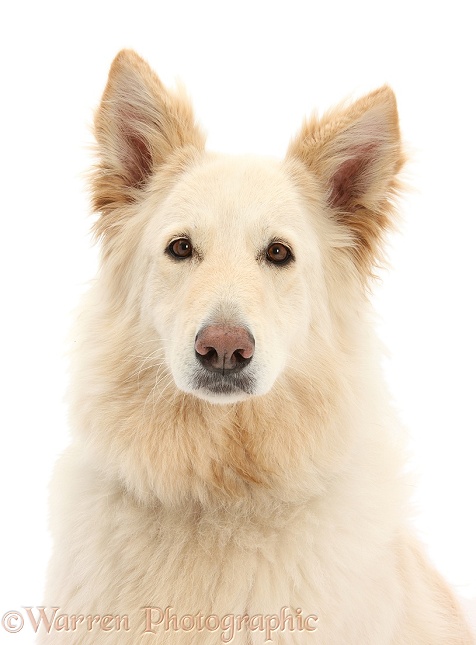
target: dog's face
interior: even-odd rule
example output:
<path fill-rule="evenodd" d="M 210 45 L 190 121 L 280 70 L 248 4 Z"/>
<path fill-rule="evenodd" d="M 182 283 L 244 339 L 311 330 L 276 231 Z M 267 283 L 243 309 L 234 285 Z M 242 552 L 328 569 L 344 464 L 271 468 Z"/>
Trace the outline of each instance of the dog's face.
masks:
<path fill-rule="evenodd" d="M 143 238 L 143 252 L 149 257 L 150 269 L 144 295 L 144 310 L 152 315 L 155 328 L 164 348 L 165 359 L 178 388 L 213 402 L 225 403 L 268 392 L 293 355 L 300 350 L 299 337 L 306 336 L 311 320 L 308 272 L 314 271 L 317 283 L 321 285 L 319 240 L 307 217 L 302 199 L 290 178 L 280 164 L 265 160 L 204 155 L 199 161 L 180 176 L 151 219 Z M 325 294 L 319 300 L 325 310 Z"/>
<path fill-rule="evenodd" d="M 214 403 L 232 403 L 269 392 L 280 376 L 292 369 L 305 375 L 311 360 L 313 371 L 330 371 L 323 358 L 338 342 L 344 309 L 351 310 L 347 279 L 361 288 L 371 271 L 390 212 L 396 174 L 402 163 L 394 95 L 385 87 L 347 108 L 331 112 L 320 121 L 311 119 L 292 143 L 284 162 L 248 157 L 233 158 L 204 152 L 204 141 L 187 100 L 166 90 L 147 64 L 132 52 L 121 52 L 115 60 L 95 124 L 101 162 L 93 180 L 94 205 L 102 213 L 95 228 L 104 239 L 105 258 L 115 258 L 112 271 L 120 274 L 121 289 L 135 290 L 143 328 L 153 359 L 158 359 L 178 389 Z"/>

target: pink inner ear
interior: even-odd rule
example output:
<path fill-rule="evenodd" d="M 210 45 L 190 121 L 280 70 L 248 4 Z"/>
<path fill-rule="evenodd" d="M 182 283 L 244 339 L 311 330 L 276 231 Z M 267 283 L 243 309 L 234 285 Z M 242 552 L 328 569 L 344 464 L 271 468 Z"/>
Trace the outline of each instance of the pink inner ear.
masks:
<path fill-rule="evenodd" d="M 147 143 L 145 135 L 140 131 L 146 129 L 146 124 L 142 123 L 135 109 L 131 106 L 126 106 L 121 108 L 120 113 L 117 118 L 119 125 L 119 160 L 124 172 L 128 185 L 132 187 L 138 187 L 151 174 L 153 165 L 152 153 Z"/>
<path fill-rule="evenodd" d="M 126 171 L 126 174 L 130 185 L 136 187 L 143 183 L 146 178 L 151 174 L 152 168 L 152 155 L 145 141 L 140 136 L 133 132 L 126 134 L 124 147 L 121 151 L 121 161 Z"/>
<path fill-rule="evenodd" d="M 375 145 L 368 145 L 357 148 L 351 157 L 339 165 L 332 177 L 331 182 L 330 204 L 334 207 L 341 208 L 346 208 L 352 210 L 357 206 L 356 202 L 365 192 L 367 188 L 366 184 L 368 181 L 368 169 L 375 155 Z"/>

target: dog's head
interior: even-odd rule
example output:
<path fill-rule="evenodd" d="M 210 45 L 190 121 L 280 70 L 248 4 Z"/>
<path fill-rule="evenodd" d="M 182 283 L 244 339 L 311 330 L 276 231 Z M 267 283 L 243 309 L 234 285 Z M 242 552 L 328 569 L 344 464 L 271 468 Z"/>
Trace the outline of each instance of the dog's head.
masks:
<path fill-rule="evenodd" d="M 151 345 L 140 348 L 144 358 L 168 371 L 178 389 L 216 403 L 228 403 L 267 393 L 286 370 L 307 371 L 308 361 L 324 361 L 329 345 L 335 342 L 335 318 L 340 316 L 332 291 L 339 289 L 340 307 L 353 305 L 348 283 L 364 285 L 379 252 L 381 237 L 386 228 L 398 170 L 402 163 L 395 99 L 388 88 L 380 89 L 347 108 L 340 108 L 319 119 L 311 118 L 291 144 L 285 162 L 246 157 L 230 157 L 204 152 L 204 139 L 185 96 L 167 91 L 148 65 L 133 52 L 123 51 L 116 57 L 95 122 L 100 161 L 92 180 L 94 208 L 101 213 L 95 228 L 104 242 L 104 257 L 115 292 L 140 313 L 141 339 Z M 339 274 L 347 272 L 349 280 L 339 281 Z"/>

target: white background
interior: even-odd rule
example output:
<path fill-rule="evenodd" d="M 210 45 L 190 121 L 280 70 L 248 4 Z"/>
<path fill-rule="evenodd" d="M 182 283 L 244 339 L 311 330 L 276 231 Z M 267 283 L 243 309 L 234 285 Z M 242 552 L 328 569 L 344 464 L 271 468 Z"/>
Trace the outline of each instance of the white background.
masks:
<path fill-rule="evenodd" d="M 0 613 L 42 603 L 45 566 L 50 546 L 47 530 L 47 486 L 55 458 L 67 442 L 67 416 L 62 399 L 67 381 L 65 351 L 72 310 L 95 269 L 96 253 L 91 247 L 85 172 L 91 164 L 89 127 L 114 55 L 123 47 L 133 47 L 148 60 L 168 85 L 180 78 L 191 94 L 199 120 L 209 132 L 209 148 L 230 152 L 251 152 L 281 156 L 304 116 L 316 108 L 322 110 L 350 95 L 357 96 L 387 81 L 397 93 L 402 131 L 413 159 L 406 172 L 414 189 L 403 202 L 401 234 L 393 237 L 390 256 L 393 268 L 376 291 L 376 306 L 381 316 L 380 332 L 390 352 L 386 368 L 393 396 L 412 437 L 413 466 L 420 478 L 415 497 L 418 514 L 417 525 L 435 563 L 462 595 L 476 618 L 475 431 L 475 240 L 475 42 L 470 3 L 352 1 L 234 2 L 101 2 L 61 3 L 47 0 L 4 6 L 0 20 L 1 308 L 1 458 Z M 12 636 L 0 628 L 0 643 L 33 643 L 31 629 Z"/>

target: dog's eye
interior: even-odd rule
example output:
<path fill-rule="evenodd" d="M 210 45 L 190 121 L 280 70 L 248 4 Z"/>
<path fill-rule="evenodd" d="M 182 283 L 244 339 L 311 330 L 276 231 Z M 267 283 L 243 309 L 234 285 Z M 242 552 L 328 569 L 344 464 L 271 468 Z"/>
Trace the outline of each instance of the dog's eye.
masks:
<path fill-rule="evenodd" d="M 175 240 L 174 240 L 168 245 L 167 249 L 170 254 L 175 258 L 180 259 L 184 259 L 189 258 L 192 254 L 193 246 L 188 238 L 180 238 Z"/>
<path fill-rule="evenodd" d="M 293 257 L 291 251 L 288 247 L 283 244 L 278 242 L 273 242 L 268 248 L 266 254 L 266 259 L 274 264 L 278 264 L 283 265 L 288 263 Z"/>

